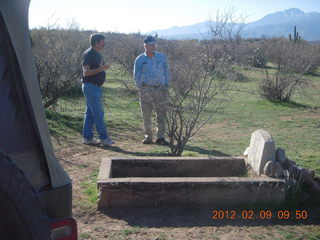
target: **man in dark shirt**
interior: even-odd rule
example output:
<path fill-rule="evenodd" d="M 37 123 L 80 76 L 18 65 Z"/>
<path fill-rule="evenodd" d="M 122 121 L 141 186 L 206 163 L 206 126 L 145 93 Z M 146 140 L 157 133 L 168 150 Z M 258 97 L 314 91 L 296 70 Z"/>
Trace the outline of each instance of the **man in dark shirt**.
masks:
<path fill-rule="evenodd" d="M 104 112 L 102 98 L 102 91 L 101 87 L 105 80 L 106 75 L 105 70 L 109 69 L 109 66 L 105 64 L 99 52 L 104 48 L 105 44 L 105 37 L 101 34 L 92 34 L 90 37 L 91 47 L 84 52 L 83 56 L 82 67 L 83 72 L 82 83 L 82 90 L 86 100 L 86 110 L 84 118 L 83 135 L 83 144 L 93 144 L 98 143 L 94 137 L 93 129 L 93 125 L 95 125 L 100 139 L 100 143 L 104 145 L 111 145 L 115 143 L 109 138 L 106 125 L 104 123 Z"/>

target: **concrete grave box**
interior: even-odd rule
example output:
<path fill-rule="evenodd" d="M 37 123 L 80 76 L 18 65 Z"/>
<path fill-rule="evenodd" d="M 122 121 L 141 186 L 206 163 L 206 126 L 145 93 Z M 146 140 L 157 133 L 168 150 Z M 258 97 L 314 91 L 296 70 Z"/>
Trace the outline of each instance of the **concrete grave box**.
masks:
<path fill-rule="evenodd" d="M 135 158 L 103 158 L 101 163 L 97 182 L 99 191 L 98 208 L 125 207 L 175 206 L 194 207 L 200 207 L 204 206 L 212 208 L 225 207 L 235 207 L 243 205 L 278 203 L 282 203 L 285 198 L 285 184 L 284 180 L 266 177 L 247 177 L 244 157 L 196 157 L 139 157 Z"/>

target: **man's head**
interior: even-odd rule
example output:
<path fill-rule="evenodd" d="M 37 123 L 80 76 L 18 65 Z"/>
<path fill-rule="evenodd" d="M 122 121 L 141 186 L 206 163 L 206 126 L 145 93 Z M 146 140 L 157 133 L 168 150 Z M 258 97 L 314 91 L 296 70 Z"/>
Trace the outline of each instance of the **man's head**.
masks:
<path fill-rule="evenodd" d="M 150 45 L 156 45 L 156 39 L 152 36 L 148 36 L 144 39 L 144 43 Z"/>
<path fill-rule="evenodd" d="M 147 36 L 144 40 L 144 47 L 146 51 L 147 54 L 153 54 L 154 50 L 155 52 L 156 43 L 156 39 L 152 36 Z"/>
<path fill-rule="evenodd" d="M 91 34 L 90 38 L 90 42 L 92 47 L 99 51 L 103 49 L 105 45 L 105 38 L 102 34 L 96 33 L 95 34 Z"/>

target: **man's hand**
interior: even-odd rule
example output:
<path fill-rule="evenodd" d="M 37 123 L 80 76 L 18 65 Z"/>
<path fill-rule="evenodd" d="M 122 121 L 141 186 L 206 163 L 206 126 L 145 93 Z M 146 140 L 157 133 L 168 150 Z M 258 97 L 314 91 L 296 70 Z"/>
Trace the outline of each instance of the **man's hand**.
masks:
<path fill-rule="evenodd" d="M 84 65 L 83 68 L 83 73 L 84 77 L 89 76 L 91 76 L 103 71 L 104 71 L 110 68 L 110 66 L 106 64 L 104 65 L 100 65 L 100 67 L 96 69 L 90 69 L 90 66 L 88 65 Z"/>
<path fill-rule="evenodd" d="M 104 71 L 110 68 L 110 66 L 106 64 L 105 65 L 101 65 L 99 68 L 100 72 Z"/>

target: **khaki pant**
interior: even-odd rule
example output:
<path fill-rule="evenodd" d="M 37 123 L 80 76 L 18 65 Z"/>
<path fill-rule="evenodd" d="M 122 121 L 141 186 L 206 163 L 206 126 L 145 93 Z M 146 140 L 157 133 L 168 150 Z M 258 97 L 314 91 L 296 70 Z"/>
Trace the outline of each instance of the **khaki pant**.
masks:
<path fill-rule="evenodd" d="M 167 89 L 164 87 L 143 86 L 139 89 L 140 93 L 140 102 L 144 123 L 145 133 L 145 137 L 152 138 L 153 137 L 151 120 L 152 110 L 154 109 L 156 113 L 157 117 L 157 138 L 163 138 L 165 131 L 165 122 L 167 106 Z"/>

